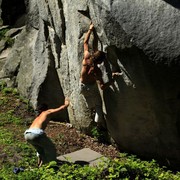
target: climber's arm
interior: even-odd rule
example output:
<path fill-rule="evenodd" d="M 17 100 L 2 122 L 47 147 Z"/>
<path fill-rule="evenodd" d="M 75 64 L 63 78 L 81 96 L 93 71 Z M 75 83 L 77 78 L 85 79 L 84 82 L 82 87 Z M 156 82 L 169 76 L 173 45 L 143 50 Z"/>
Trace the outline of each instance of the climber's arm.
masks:
<path fill-rule="evenodd" d="M 93 31 L 94 27 L 92 23 L 91 23 L 88 31 L 85 37 L 84 42 L 84 52 L 89 51 L 89 45 L 88 44 L 91 33 Z"/>

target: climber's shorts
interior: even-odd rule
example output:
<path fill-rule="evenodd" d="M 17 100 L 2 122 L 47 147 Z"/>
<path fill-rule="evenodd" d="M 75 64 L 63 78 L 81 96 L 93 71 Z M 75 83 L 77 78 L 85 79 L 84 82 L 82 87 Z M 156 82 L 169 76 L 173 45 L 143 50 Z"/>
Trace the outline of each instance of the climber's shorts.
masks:
<path fill-rule="evenodd" d="M 80 92 L 84 97 L 85 98 L 87 107 L 91 109 L 91 108 L 95 108 L 97 106 L 101 106 L 102 104 L 101 98 L 98 87 L 96 83 L 92 84 L 83 84 L 81 81 L 80 84 Z"/>

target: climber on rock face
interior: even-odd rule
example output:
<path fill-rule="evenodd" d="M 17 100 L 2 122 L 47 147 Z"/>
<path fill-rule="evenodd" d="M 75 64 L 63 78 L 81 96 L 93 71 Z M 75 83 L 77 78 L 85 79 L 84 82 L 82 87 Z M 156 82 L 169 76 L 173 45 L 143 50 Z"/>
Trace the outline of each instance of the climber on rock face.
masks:
<path fill-rule="evenodd" d="M 99 85 L 102 90 L 103 90 L 108 87 L 114 82 L 113 77 L 112 80 L 106 83 L 104 83 L 102 77 L 102 73 L 99 67 L 98 68 L 98 64 L 100 64 L 104 61 L 106 57 L 104 52 L 98 50 L 98 38 L 94 28 L 93 24 L 91 23 L 88 31 L 85 37 L 84 42 L 84 57 L 82 61 L 82 66 L 80 78 L 81 94 L 83 94 L 86 100 L 88 107 L 88 108 L 96 110 L 95 111 L 95 122 L 101 125 L 104 121 L 103 113 L 102 108 L 102 103 L 97 84 Z M 93 32 L 94 37 L 93 44 L 93 53 L 90 53 L 89 48 L 89 39 L 92 32 Z"/>

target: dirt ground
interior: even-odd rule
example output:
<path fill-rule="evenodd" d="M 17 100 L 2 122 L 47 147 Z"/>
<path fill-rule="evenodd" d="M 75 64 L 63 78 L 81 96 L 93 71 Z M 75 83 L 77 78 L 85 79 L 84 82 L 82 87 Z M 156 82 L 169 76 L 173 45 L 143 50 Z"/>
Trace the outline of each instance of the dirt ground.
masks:
<path fill-rule="evenodd" d="M 110 158 L 114 158 L 119 156 L 119 151 L 114 147 L 113 146 L 106 143 L 104 143 L 98 142 L 98 140 L 87 135 L 83 134 L 82 134 L 74 128 L 70 126 L 69 125 L 69 124 L 53 122 L 50 122 L 50 123 L 46 130 L 47 135 L 53 140 L 56 146 L 58 155 L 61 155 L 76 151 L 77 150 L 79 150 L 83 148 L 89 148 L 105 156 Z"/>

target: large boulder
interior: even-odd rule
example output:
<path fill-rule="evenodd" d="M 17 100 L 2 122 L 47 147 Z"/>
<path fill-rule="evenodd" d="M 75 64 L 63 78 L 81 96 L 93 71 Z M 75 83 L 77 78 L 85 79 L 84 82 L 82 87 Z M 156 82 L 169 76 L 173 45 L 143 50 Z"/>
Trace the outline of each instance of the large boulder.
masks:
<path fill-rule="evenodd" d="M 119 70 L 123 72 L 122 76 L 116 78 L 114 85 L 101 92 L 103 107 L 106 119 L 107 127 L 112 137 L 121 149 L 147 157 L 159 158 L 168 162 L 172 165 L 180 162 L 180 89 L 180 65 L 179 61 L 180 53 L 180 33 L 179 35 L 180 21 L 179 5 L 176 1 L 148 0 L 125 0 L 121 1 L 117 0 L 92 0 L 88 1 L 82 0 L 76 1 L 68 0 L 64 1 L 38 0 L 40 1 L 32 0 L 28 2 L 28 12 L 26 28 L 21 33 L 15 42 L 14 47 L 7 59 L 1 74 L 12 77 L 16 76 L 16 83 L 21 94 L 28 97 L 34 108 L 40 103 L 47 102 L 51 108 L 63 103 L 64 96 L 69 96 L 71 101 L 68 112 L 61 113 L 55 118 L 61 120 L 68 119 L 77 128 L 83 131 L 88 131 L 92 123 L 91 111 L 86 106 L 85 100 L 79 92 L 79 80 L 81 67 L 81 63 L 83 56 L 83 39 L 91 21 L 93 22 L 99 38 L 99 48 L 103 50 L 107 53 L 107 60 L 101 68 L 103 72 L 103 77 L 105 82 L 109 80 L 112 71 Z"/>

